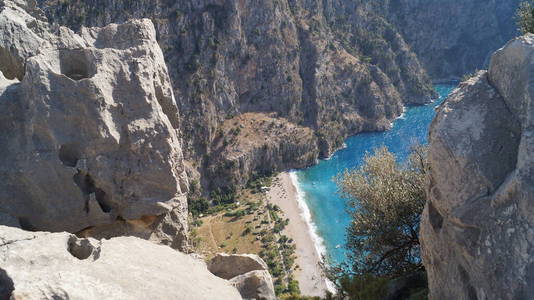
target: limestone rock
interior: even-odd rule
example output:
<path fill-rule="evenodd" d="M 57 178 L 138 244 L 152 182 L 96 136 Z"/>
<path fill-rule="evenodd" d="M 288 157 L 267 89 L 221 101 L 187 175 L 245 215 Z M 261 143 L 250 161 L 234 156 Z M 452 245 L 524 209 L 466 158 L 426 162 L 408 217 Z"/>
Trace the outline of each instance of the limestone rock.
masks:
<path fill-rule="evenodd" d="M 532 205 L 534 198 L 534 135 L 533 74 L 534 66 L 534 35 L 530 34 L 513 40 L 494 54 L 488 72 L 481 72 L 475 77 L 461 84 L 441 107 L 431 127 L 429 156 L 431 169 L 428 191 L 429 197 L 423 215 L 421 229 L 422 255 L 428 275 L 431 299 L 527 299 L 534 295 L 532 280 L 534 276 L 534 212 Z"/>
<path fill-rule="evenodd" d="M 381 4 L 379 10 L 386 11 L 385 15 L 389 22 L 395 25 L 418 58 L 433 80 L 442 80 L 459 79 L 465 74 L 473 73 L 474 71 L 487 68 L 491 54 L 512 38 L 518 35 L 515 13 L 521 0 L 491 1 L 465 0 L 450 1 L 432 0 L 378 0 Z"/>
<path fill-rule="evenodd" d="M 386 21 L 359 1 L 331 1 L 309 0 L 286 1 L 152 0 L 140 0 L 131 3 L 120 0 L 73 0 L 66 2 L 51 0 L 39 0 L 39 5 L 44 9 L 49 20 L 79 30 L 81 23 L 87 26 L 103 26 L 111 22 L 122 23 L 131 18 L 151 18 L 155 24 L 159 42 L 164 52 L 179 107 L 184 154 L 188 164 L 202 175 L 203 186 L 209 189 L 230 187 L 240 184 L 269 168 L 273 171 L 312 164 L 317 157 L 327 157 L 342 146 L 345 137 L 362 132 L 388 129 L 392 120 L 401 115 L 403 104 L 418 104 L 430 102 L 433 93 L 430 80 L 409 47 L 395 28 L 383 25 Z M 271 128 L 272 132 L 258 132 L 264 143 L 237 154 L 230 148 L 220 147 L 219 139 L 228 121 L 250 113 L 259 113 L 270 116 L 299 129 L 299 133 L 310 132 L 316 135 L 302 140 L 270 139 L 279 128 Z M 236 165 L 228 172 L 220 172 L 229 164 Z M 261 128 L 261 124 L 255 124 L 250 128 Z"/>
<path fill-rule="evenodd" d="M 274 291 L 274 287 L 271 276 L 268 271 L 258 271 L 253 271 L 234 277 L 230 281 L 238 290 L 243 298 L 244 299 L 267 300 L 275 300 L 277 299 Z"/>
<path fill-rule="evenodd" d="M 246 113 L 224 121 L 218 136 L 213 142 L 212 147 L 213 151 L 208 161 L 206 186 L 212 189 L 229 186 L 244 186 L 252 179 L 275 172 L 306 167 L 315 163 L 319 156 L 318 139 L 310 128 L 299 126 L 284 119 L 262 113 Z"/>
<path fill-rule="evenodd" d="M 143 19 L 119 25 L 112 24 L 102 28 L 84 28 L 78 36 L 65 27 L 49 34 L 51 43 L 40 44 L 38 53 L 29 52 L 19 56 L 26 57 L 24 77 L 20 83 L 1 78 L 0 109 L 4 112 L 0 118 L 0 127 L 11 129 L 0 137 L 0 212 L 16 218 L 24 229 L 74 232 L 89 229 L 105 237 L 123 234 L 135 235 L 165 243 L 182 249 L 186 246 L 187 224 L 187 204 L 185 199 L 188 187 L 178 132 L 178 112 L 163 55 L 156 40 L 156 33 L 151 20 Z M 31 49 L 35 48 L 32 39 L 20 43 Z M 20 21 L 18 15 L 8 14 L 11 20 Z M 0 67 L 2 71 L 9 73 L 11 69 Z"/>
<path fill-rule="evenodd" d="M 221 150 L 218 140 L 227 120 L 252 112 L 270 114 L 313 131 L 317 138 L 303 141 L 308 145 L 297 149 L 309 152 L 299 156 L 299 166 L 309 164 L 308 156 L 327 157 L 342 146 L 344 138 L 361 132 L 387 130 L 392 120 L 400 115 L 404 104 L 421 104 L 429 102 L 433 93 L 427 69 L 433 79 L 459 78 L 466 73 L 483 68 L 490 53 L 516 34 L 516 27 L 513 16 L 519 0 L 496 1 L 388 0 L 363 1 L 359 0 L 226 1 L 214 0 L 189 1 L 139 0 L 131 3 L 120 0 L 38 0 L 50 21 L 66 25 L 76 30 L 82 26 L 103 26 L 112 22 L 122 23 L 131 18 L 150 18 L 155 23 L 159 42 L 164 52 L 180 108 L 181 128 L 184 138 L 184 154 L 189 164 L 201 174 L 204 183 L 215 183 L 207 189 L 240 184 L 263 170 L 263 162 L 273 167 L 281 166 L 286 169 L 291 167 L 284 158 L 294 155 L 291 148 L 279 141 L 268 142 L 267 151 L 252 146 L 237 159 L 232 151 Z M 218 172 L 218 162 L 237 164 L 229 173 Z"/>
<path fill-rule="evenodd" d="M 219 277 L 226 279 L 231 279 L 237 276 L 253 271 L 260 270 L 260 271 L 269 270 L 266 264 L 258 255 L 244 254 L 230 254 L 220 253 L 210 260 L 208 264 L 208 269 L 214 274 Z"/>
<path fill-rule="evenodd" d="M 2 0 L 0 4 L 0 59 L 1 65 L 0 69 L 8 79 L 13 79 L 17 78 L 21 81 L 24 76 L 24 67 L 26 59 L 37 54 L 41 48 L 51 45 L 47 39 L 49 37 L 48 26 L 45 18 L 37 19 L 35 12 L 39 11 L 36 7 L 35 1 L 28 1 L 20 0 L 16 1 L 8 0 Z M 34 15 L 30 14 L 34 11 Z"/>
<path fill-rule="evenodd" d="M 12 299 L 145 299 L 206 299 L 241 299 L 237 290 L 227 281 L 219 278 L 210 273 L 203 262 L 165 246 L 161 246 L 133 237 L 123 237 L 99 241 L 92 239 L 79 239 L 67 233 L 26 232 L 19 229 L 0 226 L 0 297 L 3 299 L 11 295 Z"/>
<path fill-rule="evenodd" d="M 275 300 L 276 298 L 272 278 L 268 271 L 268 267 L 264 261 L 257 255 L 245 254 L 234 254 L 232 255 L 222 253 L 218 254 L 208 262 L 208 269 L 217 276 L 229 280 L 237 288 L 244 299 L 269 300 Z"/>

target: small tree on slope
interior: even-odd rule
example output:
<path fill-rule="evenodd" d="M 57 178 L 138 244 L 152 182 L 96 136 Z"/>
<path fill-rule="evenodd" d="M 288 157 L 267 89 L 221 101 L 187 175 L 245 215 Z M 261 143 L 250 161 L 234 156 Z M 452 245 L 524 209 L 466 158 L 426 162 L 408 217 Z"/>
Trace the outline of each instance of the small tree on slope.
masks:
<path fill-rule="evenodd" d="M 406 164 L 399 164 L 394 154 L 384 147 L 377 149 L 373 155 L 367 155 L 361 168 L 347 171 L 337 179 L 340 191 L 348 200 L 349 211 L 352 217 L 347 233 L 348 266 L 328 270 L 330 274 L 337 273 L 337 282 L 340 286 L 341 292 L 351 299 L 381 299 L 386 289 L 385 286 L 389 280 L 408 275 L 412 275 L 424 269 L 420 257 L 419 232 L 420 216 L 425 204 L 425 183 L 428 167 L 425 147 L 417 146 L 412 151 Z"/>

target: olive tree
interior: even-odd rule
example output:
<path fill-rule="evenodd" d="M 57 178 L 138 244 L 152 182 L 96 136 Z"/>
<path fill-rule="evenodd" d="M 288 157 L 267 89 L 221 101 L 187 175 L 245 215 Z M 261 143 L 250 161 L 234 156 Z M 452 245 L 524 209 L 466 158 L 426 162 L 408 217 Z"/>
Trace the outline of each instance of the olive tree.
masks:
<path fill-rule="evenodd" d="M 350 272 L 355 275 L 362 275 L 369 274 L 380 277 L 392 278 L 413 272 L 423 268 L 420 256 L 419 235 L 420 216 L 425 204 L 425 181 L 427 170 L 426 147 L 418 146 L 413 149 L 406 163 L 402 164 L 397 161 L 396 156 L 385 147 L 377 149 L 373 155 L 367 155 L 362 166 L 358 169 L 345 171 L 337 180 L 341 194 L 348 199 L 348 208 L 352 218 L 350 225 L 347 230 L 347 247 L 350 265 Z"/>

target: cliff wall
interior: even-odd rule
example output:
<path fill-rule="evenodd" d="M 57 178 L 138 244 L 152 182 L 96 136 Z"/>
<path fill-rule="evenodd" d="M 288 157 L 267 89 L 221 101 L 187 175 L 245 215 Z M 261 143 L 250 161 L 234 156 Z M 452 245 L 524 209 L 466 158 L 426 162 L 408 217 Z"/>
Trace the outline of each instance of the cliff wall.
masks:
<path fill-rule="evenodd" d="M 521 0 L 446 0 L 382 0 L 382 6 L 388 20 L 398 28 L 404 38 L 415 53 L 430 76 L 435 80 L 459 79 L 466 74 L 472 73 L 476 70 L 487 69 L 491 54 L 512 38 L 518 35 L 515 14 Z"/>
<path fill-rule="evenodd" d="M 422 254 L 429 281 L 430 299 L 527 299 L 533 296 L 534 261 L 533 240 L 534 211 L 531 204 L 534 199 L 534 184 L 533 97 L 534 35 L 530 34 L 513 40 L 493 55 L 489 71 L 481 71 L 474 77 L 460 85 L 439 109 L 430 131 L 430 179 L 428 187 L 428 200 L 423 215 L 421 227 Z"/>
<path fill-rule="evenodd" d="M 307 140 L 308 146 L 302 148 L 295 140 L 283 141 L 287 146 L 269 146 L 256 145 L 249 157 L 288 156 L 297 158 L 290 166 L 304 167 L 317 158 L 329 156 L 333 150 L 341 146 L 344 137 L 364 131 L 384 130 L 390 127 L 390 121 L 400 115 L 403 104 L 428 103 L 433 95 L 429 78 L 397 30 L 379 17 L 358 6 L 358 15 L 353 16 L 354 5 L 346 5 L 344 1 L 294 0 L 270 1 L 205 0 L 155 1 L 117 1 L 113 0 L 65 1 L 42 0 L 38 2 L 45 11 L 50 21 L 65 24 L 76 30 L 81 25 L 102 26 L 112 22 L 123 22 L 131 18 L 150 18 L 155 24 L 159 43 L 165 55 L 179 109 L 181 131 L 185 155 L 192 170 L 206 176 L 204 182 L 218 181 L 213 187 L 230 185 L 234 182 L 246 182 L 253 172 L 261 172 L 261 163 L 242 164 L 235 160 L 233 164 L 243 167 L 235 173 L 241 177 L 222 180 L 224 174 L 212 173 L 222 159 L 212 159 L 220 153 L 230 153 L 231 149 L 224 150 L 216 143 L 225 121 L 245 113 L 264 113 L 291 123 L 303 130 L 311 129 L 315 136 Z M 275 164 L 278 171 L 287 168 L 289 164 Z M 341 25 L 334 22 L 339 15 L 345 19 Z M 360 45 L 362 41 L 368 41 L 370 36 L 373 42 L 368 45 Z M 296 149 L 305 149 L 302 153 L 288 153 Z"/>
<path fill-rule="evenodd" d="M 179 120 L 175 101 L 163 55 L 156 41 L 156 32 L 150 19 L 136 20 L 119 25 L 114 24 L 101 28 L 84 28 L 78 35 L 64 27 L 47 26 L 35 6 L 23 6 L 31 2 L 0 2 L 1 54 L 0 71 L 11 79 L 0 76 L 0 127 L 6 129 L 0 138 L 0 217 L 4 222 L 30 230 L 64 231 L 77 232 L 103 237 L 128 234 L 139 236 L 181 249 L 187 248 L 187 207 L 186 196 L 188 185 L 178 133 Z"/>

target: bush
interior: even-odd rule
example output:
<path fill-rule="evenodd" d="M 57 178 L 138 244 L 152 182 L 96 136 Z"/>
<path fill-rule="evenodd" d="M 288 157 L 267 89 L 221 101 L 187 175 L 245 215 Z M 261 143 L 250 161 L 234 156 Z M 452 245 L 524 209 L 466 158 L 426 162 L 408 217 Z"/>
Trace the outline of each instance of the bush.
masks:
<path fill-rule="evenodd" d="M 525 1 L 521 3 L 517 11 L 517 21 L 520 31 L 525 34 L 530 33 L 534 33 L 534 0 L 528 0 L 530 1 Z"/>
<path fill-rule="evenodd" d="M 366 275 L 361 275 L 345 277 L 339 281 L 344 291 L 349 295 L 351 300 L 380 300 L 385 298 L 387 291 L 387 286 L 388 280 L 384 278 L 376 277 L 367 273 Z"/>
<path fill-rule="evenodd" d="M 300 290 L 298 281 L 291 279 L 288 285 L 287 289 L 287 293 L 292 294 L 296 294 L 296 295 L 300 294 Z"/>
<path fill-rule="evenodd" d="M 215 205 L 227 204 L 231 204 L 235 202 L 236 202 L 236 190 L 234 186 L 230 187 L 219 188 L 215 190 L 210 193 L 210 197 Z"/>
<path fill-rule="evenodd" d="M 252 232 L 252 228 L 250 226 L 246 226 L 245 230 L 242 232 L 242 236 L 245 236 L 251 233 Z"/>
<path fill-rule="evenodd" d="M 350 268 L 352 273 L 358 275 L 371 274 L 375 276 L 393 277 L 411 273 L 422 268 L 419 241 L 419 226 L 421 213 L 425 204 L 425 174 L 428 168 L 426 157 L 426 148 L 420 147 L 414 147 L 406 165 L 399 164 L 394 154 L 384 147 L 376 150 L 374 156 L 367 155 L 363 166 L 359 169 L 347 171 L 338 179 L 338 184 L 342 194 L 349 199 L 347 203 L 353 220 L 347 230 L 347 247 L 351 264 Z"/>
<path fill-rule="evenodd" d="M 195 197 L 188 197 L 188 206 L 189 210 L 194 217 L 200 216 L 199 215 L 207 212 L 209 208 L 209 201 L 206 199 L 202 197 L 197 198 Z"/>
<path fill-rule="evenodd" d="M 192 223 L 192 225 L 196 227 L 200 227 L 203 223 L 203 221 L 199 219 L 195 219 Z"/>
<path fill-rule="evenodd" d="M 338 186 L 343 196 L 347 198 L 352 221 L 347 230 L 347 247 L 350 265 L 343 264 L 324 268 L 329 279 L 336 284 L 338 291 L 337 299 L 384 299 L 392 286 L 402 285 L 402 299 L 426 299 L 427 291 L 426 275 L 421 262 L 418 236 L 420 218 L 425 202 L 425 181 L 428 165 L 425 147 L 418 146 L 413 148 L 406 164 L 399 164 L 394 154 L 384 147 L 376 150 L 373 156 L 367 155 L 362 166 L 358 169 L 347 171 L 337 179 Z"/>

